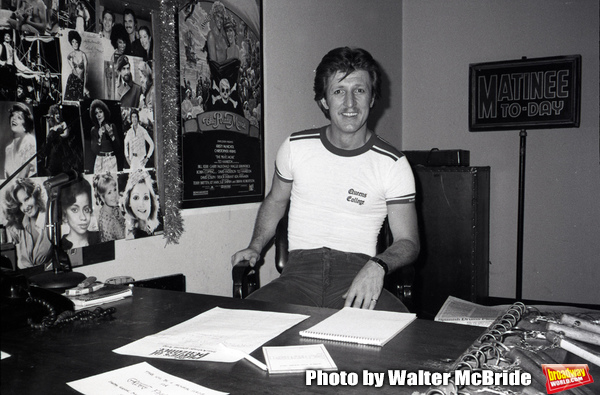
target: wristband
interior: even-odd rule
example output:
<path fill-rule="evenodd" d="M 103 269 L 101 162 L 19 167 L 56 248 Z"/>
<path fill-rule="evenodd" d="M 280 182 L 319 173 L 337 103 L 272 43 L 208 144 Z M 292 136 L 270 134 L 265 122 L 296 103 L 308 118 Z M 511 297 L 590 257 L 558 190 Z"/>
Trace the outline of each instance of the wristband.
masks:
<path fill-rule="evenodd" d="M 383 268 L 386 276 L 388 273 L 388 266 L 384 261 L 379 258 L 375 257 L 371 257 L 370 260 L 376 263 Z"/>

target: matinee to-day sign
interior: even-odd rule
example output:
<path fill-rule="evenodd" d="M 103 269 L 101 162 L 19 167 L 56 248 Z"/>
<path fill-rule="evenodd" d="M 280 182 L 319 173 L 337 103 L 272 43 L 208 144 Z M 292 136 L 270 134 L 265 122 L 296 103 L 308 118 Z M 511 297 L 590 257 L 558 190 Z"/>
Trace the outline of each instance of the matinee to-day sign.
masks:
<path fill-rule="evenodd" d="M 469 68 L 469 130 L 473 132 L 484 131 L 579 127 L 580 119 L 581 77 L 581 55 L 565 56 L 472 64 Z"/>

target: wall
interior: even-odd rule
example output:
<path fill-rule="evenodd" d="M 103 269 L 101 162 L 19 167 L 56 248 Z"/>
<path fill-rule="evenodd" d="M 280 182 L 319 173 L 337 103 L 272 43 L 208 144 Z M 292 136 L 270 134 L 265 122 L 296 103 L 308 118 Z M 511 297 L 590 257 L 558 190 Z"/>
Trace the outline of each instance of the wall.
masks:
<path fill-rule="evenodd" d="M 556 301 L 597 303 L 600 211 L 600 185 L 598 125 L 598 5 L 595 0 L 560 1 L 554 0 L 468 0 L 407 0 L 403 3 L 395 0 L 264 0 L 266 174 L 269 187 L 277 147 L 288 134 L 299 129 L 322 125 L 326 121 L 312 100 L 313 71 L 323 54 L 333 47 L 346 44 L 366 47 L 382 63 L 390 83 L 387 100 L 382 103 L 385 110 L 377 123 L 377 132 L 402 149 L 457 148 L 470 149 L 473 165 L 490 165 L 492 170 L 491 247 L 491 295 L 514 297 L 519 143 L 518 132 L 469 133 L 467 122 L 467 85 L 468 63 L 580 53 L 583 57 L 583 91 L 581 128 L 575 129 L 529 131 L 527 151 L 527 177 L 524 262 L 526 269 L 524 297 Z M 179 272 L 188 276 L 188 291 L 231 296 L 230 255 L 248 244 L 258 203 L 217 208 L 188 210 L 183 211 L 186 230 L 179 245 L 168 245 L 160 238 L 117 243 L 116 261 L 85 267 L 84 273 L 103 279 L 116 275 L 129 274 L 139 279 Z M 271 251 L 261 275 L 264 284 L 275 276 Z"/>
<path fill-rule="evenodd" d="M 381 64 L 388 82 L 382 102 L 377 104 L 376 120 L 373 124 L 383 137 L 399 147 L 401 142 L 401 104 L 401 51 L 402 3 L 396 0 L 379 0 L 375 2 L 360 0 L 263 0 L 263 27 L 264 69 L 266 178 L 268 189 L 273 175 L 273 165 L 277 149 L 285 137 L 294 131 L 325 125 L 327 121 L 313 100 L 313 72 L 323 55 L 332 48 L 340 46 L 358 46 L 368 49 Z M 230 256 L 236 251 L 247 246 L 259 204 L 246 204 L 226 207 L 184 210 L 185 231 L 178 245 L 166 245 L 164 239 L 156 238 L 116 243 L 116 261 L 83 267 L 81 272 L 103 279 L 118 275 L 129 275 L 140 279 L 180 272 L 186 274 L 188 291 L 192 292 L 231 296 Z M 267 263 L 261 273 L 262 282 L 266 283 L 277 275 L 273 263 L 273 251 L 264 259 Z"/>
<path fill-rule="evenodd" d="M 403 9 L 403 149 L 458 148 L 470 150 L 472 165 L 491 166 L 490 292 L 492 296 L 515 297 L 519 151 L 519 131 L 475 133 L 468 132 L 468 67 L 470 63 L 574 54 L 582 54 L 582 99 L 580 128 L 528 131 L 525 200 L 523 297 L 528 299 L 599 304 L 600 222 L 600 173 L 599 159 L 598 68 L 599 12 L 597 0 L 564 1 L 560 0 L 428 0 L 422 1 L 406 0 Z"/>

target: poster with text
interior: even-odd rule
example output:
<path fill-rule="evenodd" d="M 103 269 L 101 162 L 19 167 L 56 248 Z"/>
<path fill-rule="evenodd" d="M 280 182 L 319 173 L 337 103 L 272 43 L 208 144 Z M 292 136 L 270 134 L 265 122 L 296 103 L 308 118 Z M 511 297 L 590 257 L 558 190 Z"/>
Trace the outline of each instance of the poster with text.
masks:
<path fill-rule="evenodd" d="M 255 202 L 262 200 L 264 193 L 264 175 L 262 95 L 261 0 L 230 1 L 196 1 L 182 2 L 179 12 L 179 56 L 180 60 L 181 140 L 183 187 L 183 208 L 187 208 Z"/>

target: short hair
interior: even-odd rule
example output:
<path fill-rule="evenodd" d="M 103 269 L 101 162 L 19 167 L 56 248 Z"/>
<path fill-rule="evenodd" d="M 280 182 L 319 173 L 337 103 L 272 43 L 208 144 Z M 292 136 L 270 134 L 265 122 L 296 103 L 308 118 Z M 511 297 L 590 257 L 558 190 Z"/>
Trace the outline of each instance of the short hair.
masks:
<path fill-rule="evenodd" d="M 80 34 L 75 30 L 70 30 L 68 33 L 68 39 L 69 43 L 72 43 L 73 40 L 76 40 L 78 43 L 78 45 L 81 45 L 82 39 Z"/>
<path fill-rule="evenodd" d="M 315 94 L 314 98 L 325 115 L 329 120 L 329 111 L 321 104 L 321 99 L 326 98 L 326 92 L 328 87 L 329 79 L 338 72 L 344 73 L 344 78 L 353 72 L 359 70 L 363 70 L 368 72 L 372 82 L 371 94 L 374 99 L 379 99 L 381 95 L 381 70 L 378 64 L 369 52 L 361 48 L 339 47 L 328 52 L 322 59 L 316 70 L 314 82 L 314 90 Z"/>
<path fill-rule="evenodd" d="M 104 113 L 105 122 L 106 121 L 108 121 L 111 117 L 111 113 L 108 107 L 102 100 L 98 99 L 94 99 L 91 104 L 90 107 L 90 117 L 92 121 L 95 125 L 99 127 L 98 122 L 96 118 L 95 113 L 96 108 L 100 108 Z"/>
<path fill-rule="evenodd" d="M 113 18 L 113 22 L 115 21 L 116 17 L 115 18 L 115 13 L 111 10 L 105 7 L 102 13 L 102 17 L 103 19 L 106 14 L 110 14 Z"/>
<path fill-rule="evenodd" d="M 81 179 L 75 182 L 68 184 L 61 189 L 60 194 L 61 213 L 64 214 L 67 209 L 76 203 L 77 196 L 82 194 L 86 194 L 89 200 L 90 206 L 92 208 L 92 195 L 91 186 L 85 178 L 81 178 Z"/>
<path fill-rule="evenodd" d="M 33 196 L 35 205 L 37 206 L 39 212 L 45 212 L 45 203 L 42 197 L 41 187 L 30 179 L 24 178 L 20 178 L 15 181 L 12 187 L 5 192 L 5 205 L 4 210 L 7 221 L 6 227 L 14 227 L 19 229 L 23 229 L 22 220 L 23 222 L 24 214 L 20 208 L 21 203 L 17 197 L 18 192 L 22 190 L 26 192 L 28 196 Z"/>
<path fill-rule="evenodd" d="M 137 24 L 137 18 L 134 11 L 130 8 L 125 8 L 123 12 L 123 17 L 125 17 L 125 15 L 132 15 L 135 24 L 136 22 Z"/>
<path fill-rule="evenodd" d="M 32 112 L 30 108 L 26 104 L 18 102 L 14 102 L 9 112 L 11 117 L 15 112 L 20 112 L 23 114 L 26 133 L 32 133 L 33 131 L 34 122 Z"/>
<path fill-rule="evenodd" d="M 118 185 L 114 177 L 108 172 L 107 173 L 95 175 L 93 181 L 94 194 L 97 201 L 101 207 L 105 204 L 102 197 L 106 192 L 108 190 L 108 186 L 113 183 L 116 185 Z"/>

